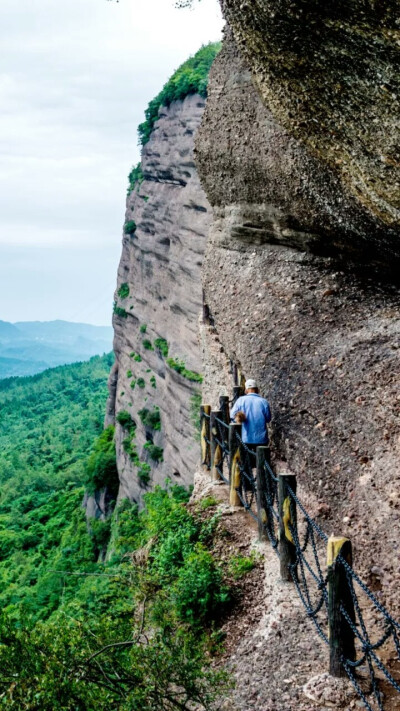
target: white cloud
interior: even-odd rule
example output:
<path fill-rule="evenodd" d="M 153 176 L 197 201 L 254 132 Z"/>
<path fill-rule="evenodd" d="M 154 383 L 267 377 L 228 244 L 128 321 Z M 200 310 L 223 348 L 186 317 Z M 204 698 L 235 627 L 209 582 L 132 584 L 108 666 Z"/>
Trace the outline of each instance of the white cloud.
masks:
<path fill-rule="evenodd" d="M 203 0 L 191 11 L 175 10 L 172 0 L 122 0 L 118 3 L 95 0 L 33 0 L 17 3 L 13 0 L 1 0 L 0 11 L 0 186 L 0 246 L 3 264 L 10 246 L 49 246 L 53 255 L 61 246 L 59 284 L 65 272 L 66 281 L 71 282 L 73 262 L 62 258 L 68 246 L 94 249 L 98 244 L 115 252 L 119 249 L 128 171 L 139 156 L 136 130 L 148 101 L 157 94 L 174 69 L 205 42 L 219 38 L 222 24 L 216 0 Z M 0 282 L 0 319 L 24 318 L 25 297 L 7 300 L 7 294 Z M 41 312 L 36 318 L 46 318 L 46 299 L 43 299 Z M 91 268 L 91 250 L 86 249 L 87 271 Z M 110 282 L 115 278 L 115 264 L 109 267 Z M 53 256 L 48 269 L 55 269 Z M 57 302 L 57 294 L 53 292 L 53 301 Z M 60 300 L 64 293 L 60 286 Z"/>

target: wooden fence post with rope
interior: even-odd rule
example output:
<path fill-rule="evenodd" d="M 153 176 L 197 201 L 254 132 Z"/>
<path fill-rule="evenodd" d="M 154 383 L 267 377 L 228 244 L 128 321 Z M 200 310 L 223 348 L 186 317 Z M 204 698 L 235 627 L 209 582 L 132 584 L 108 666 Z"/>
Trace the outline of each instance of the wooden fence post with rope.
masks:
<path fill-rule="evenodd" d="M 240 444 L 241 428 L 241 424 L 231 423 L 229 430 L 229 474 L 230 496 L 230 506 L 240 506 L 241 502 L 237 491 L 240 487 L 241 483 L 241 473 L 240 469 L 241 457 L 242 456 Z"/>
<path fill-rule="evenodd" d="M 200 410 L 200 427 L 201 463 L 208 471 L 211 466 L 210 433 L 210 423 L 211 405 L 201 405 Z"/>
<path fill-rule="evenodd" d="M 221 445 L 219 442 L 219 429 L 217 419 L 222 419 L 222 410 L 212 410 L 210 417 L 210 430 L 211 452 L 211 479 L 214 481 L 220 481 L 220 476 L 217 467 L 222 465 L 223 459 L 223 454 Z"/>
<path fill-rule="evenodd" d="M 289 492 L 288 487 L 296 494 L 296 476 L 292 474 L 278 474 L 278 481 L 279 519 L 279 543 L 280 565 L 280 574 L 283 581 L 293 581 L 293 566 L 296 561 L 296 549 L 291 530 L 297 527 L 297 521 L 296 504 Z"/>
<path fill-rule="evenodd" d="M 342 612 L 343 608 L 355 626 L 355 614 L 354 605 L 345 568 L 341 560 L 346 561 L 348 565 L 352 566 L 352 548 L 351 541 L 344 537 L 337 537 L 331 536 L 328 541 L 327 548 L 328 583 L 328 613 L 329 631 L 330 665 L 329 671 L 332 676 L 339 677 L 346 676 L 346 671 L 342 662 L 343 658 L 354 662 L 355 654 L 354 632 Z"/>

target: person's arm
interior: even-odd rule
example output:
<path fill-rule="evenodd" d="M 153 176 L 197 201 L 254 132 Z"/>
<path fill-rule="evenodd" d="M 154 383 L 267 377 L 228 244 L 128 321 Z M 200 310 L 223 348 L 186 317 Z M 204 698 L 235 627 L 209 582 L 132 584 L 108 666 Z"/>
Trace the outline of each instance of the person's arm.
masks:
<path fill-rule="evenodd" d="M 236 415 L 240 412 L 243 416 L 243 420 L 241 420 L 242 422 L 245 418 L 245 415 L 243 411 L 242 413 L 243 403 L 243 398 L 239 397 L 236 401 L 232 408 L 230 412 L 231 421 L 234 422 L 235 420 Z"/>
<path fill-rule="evenodd" d="M 232 422 L 236 422 L 237 424 L 241 424 L 246 420 L 246 416 L 242 409 L 241 410 L 242 406 L 241 398 L 238 398 L 232 409 L 230 414 Z"/>
<path fill-rule="evenodd" d="M 236 413 L 240 410 L 240 406 L 238 405 L 239 399 L 238 399 L 233 406 L 230 412 L 230 417 L 232 422 L 234 422 Z"/>
<path fill-rule="evenodd" d="M 271 420 L 271 412 L 269 404 L 266 400 L 264 410 L 265 419 L 266 423 L 269 423 Z"/>

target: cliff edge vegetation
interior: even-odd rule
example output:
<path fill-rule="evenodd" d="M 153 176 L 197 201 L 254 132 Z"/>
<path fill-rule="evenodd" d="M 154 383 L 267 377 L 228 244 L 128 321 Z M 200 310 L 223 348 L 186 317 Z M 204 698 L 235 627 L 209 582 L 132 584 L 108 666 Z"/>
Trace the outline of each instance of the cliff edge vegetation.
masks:
<path fill-rule="evenodd" d="M 167 107 L 174 101 L 182 101 L 191 94 L 197 94 L 206 99 L 207 93 L 208 75 L 213 62 L 221 47 L 221 43 L 217 42 L 202 46 L 195 55 L 182 64 L 170 78 L 164 86 L 160 93 L 151 101 L 145 111 L 145 121 L 139 125 L 138 130 L 140 144 L 145 145 L 148 141 L 159 115 L 159 111 L 162 106 Z"/>

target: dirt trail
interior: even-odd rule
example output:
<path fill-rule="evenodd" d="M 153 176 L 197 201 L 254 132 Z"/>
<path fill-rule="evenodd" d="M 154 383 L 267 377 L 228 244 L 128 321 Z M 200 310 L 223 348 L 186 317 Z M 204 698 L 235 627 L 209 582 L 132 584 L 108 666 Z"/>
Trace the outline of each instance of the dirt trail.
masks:
<path fill-rule="evenodd" d="M 239 599 L 233 613 L 223 624 L 222 630 L 225 635 L 225 651 L 221 661 L 235 678 L 235 690 L 217 708 L 226 711 L 304 711 L 336 709 L 347 711 L 365 707 L 347 680 L 338 680 L 328 676 L 328 649 L 318 635 L 313 623 L 307 619 L 304 609 L 293 584 L 281 582 L 279 571 L 279 560 L 269 543 L 258 542 L 257 524 L 243 509 L 229 507 L 228 487 L 223 484 L 211 482 L 208 475 L 199 472 L 195 477 L 195 486 L 192 499 L 194 505 L 204 497 L 214 497 L 219 503 L 217 508 L 221 516 L 221 531 L 215 542 L 216 553 L 224 561 L 237 554 L 247 556 L 253 551 L 260 553 L 260 561 L 253 570 L 238 581 Z M 385 706 L 392 711 L 398 708 L 394 699 Z"/>

